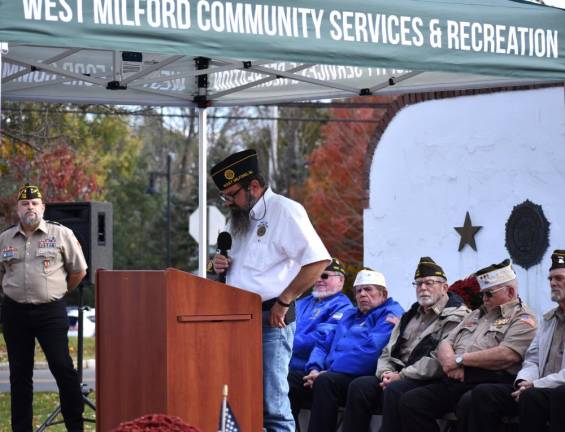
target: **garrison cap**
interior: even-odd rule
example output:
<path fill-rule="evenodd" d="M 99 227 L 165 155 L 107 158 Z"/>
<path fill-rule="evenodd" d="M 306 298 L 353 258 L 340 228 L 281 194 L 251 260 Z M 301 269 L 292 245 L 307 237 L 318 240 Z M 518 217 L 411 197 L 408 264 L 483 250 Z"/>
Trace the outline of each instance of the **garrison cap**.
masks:
<path fill-rule="evenodd" d="M 335 258 L 332 258 L 332 260 L 330 264 L 326 267 L 325 271 L 331 271 L 338 272 L 344 275 L 344 276 L 347 274 L 344 267 L 342 263 L 339 259 Z"/>
<path fill-rule="evenodd" d="M 551 256 L 552 264 L 550 268 L 550 270 L 552 270 L 560 268 L 565 268 L 565 250 L 555 250 Z"/>
<path fill-rule="evenodd" d="M 414 276 L 415 279 L 430 276 L 436 276 L 441 277 L 447 280 L 447 278 L 442 268 L 437 264 L 435 262 L 432 258 L 428 257 L 421 257 Z"/>
<path fill-rule="evenodd" d="M 253 175 L 259 174 L 259 167 L 257 153 L 254 149 L 249 149 L 231 155 L 211 168 L 211 175 L 215 184 L 219 190 L 223 190 Z"/>
<path fill-rule="evenodd" d="M 37 186 L 31 185 L 26 183 L 19 191 L 18 194 L 18 201 L 23 200 L 29 200 L 38 198 L 42 199 L 42 194 Z"/>
<path fill-rule="evenodd" d="M 517 277 L 512 267 L 511 259 L 506 259 L 498 264 L 493 264 L 477 271 L 475 275 L 481 290 L 487 289 L 497 285 L 512 281 Z"/>

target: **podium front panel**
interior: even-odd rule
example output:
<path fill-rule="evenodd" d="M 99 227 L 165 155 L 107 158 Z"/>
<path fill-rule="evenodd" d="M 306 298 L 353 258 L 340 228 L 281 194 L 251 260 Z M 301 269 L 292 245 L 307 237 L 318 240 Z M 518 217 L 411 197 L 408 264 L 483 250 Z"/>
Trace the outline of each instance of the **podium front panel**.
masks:
<path fill-rule="evenodd" d="M 257 295 L 173 269 L 162 271 L 99 271 L 97 275 L 97 370 L 97 431 L 104 432 L 111 430 L 123 422 L 148 414 L 160 413 L 179 416 L 187 423 L 207 432 L 217 432 L 223 385 L 229 386 L 229 402 L 243 431 L 262 431 L 262 362 L 261 339 L 261 300 Z"/>

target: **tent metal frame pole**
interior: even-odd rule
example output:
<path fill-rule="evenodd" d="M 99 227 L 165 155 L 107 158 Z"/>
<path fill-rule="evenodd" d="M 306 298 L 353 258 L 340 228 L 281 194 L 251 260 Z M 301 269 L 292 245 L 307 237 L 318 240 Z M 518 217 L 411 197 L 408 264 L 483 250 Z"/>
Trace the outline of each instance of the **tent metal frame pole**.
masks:
<path fill-rule="evenodd" d="M 411 71 L 397 77 L 391 77 L 388 82 L 382 83 L 369 88 L 370 93 L 374 93 L 382 89 L 390 87 L 396 84 L 406 80 L 412 78 L 421 74 L 423 72 L 417 71 Z"/>
<path fill-rule="evenodd" d="M 280 71 L 260 66 L 253 66 L 248 70 L 260 73 L 274 76 L 277 78 L 287 78 L 296 81 L 317 85 L 323 88 L 330 88 L 349 92 L 355 95 L 359 95 L 360 89 L 353 87 L 333 82 L 316 79 L 298 75 L 292 72 Z M 308 67 L 314 66 L 314 64 L 309 64 Z"/>
<path fill-rule="evenodd" d="M 24 62 L 13 58 L 7 57 L 11 63 L 26 67 L 33 67 L 37 70 L 45 71 L 50 72 L 57 75 L 69 78 L 75 80 L 87 82 L 105 88 L 107 83 L 108 82 L 98 79 L 82 74 L 73 73 L 68 71 L 65 71 L 47 64 L 42 63 L 33 61 L 28 61 Z M 30 72 L 34 72 L 31 69 Z"/>
<path fill-rule="evenodd" d="M 198 110 L 199 120 L 199 208 L 199 230 L 198 237 L 199 241 L 198 270 L 198 276 L 206 278 L 207 251 L 208 247 L 207 236 L 207 164 L 207 112 L 205 107 Z"/>
<path fill-rule="evenodd" d="M 0 141 L 2 137 L 2 127 L 1 123 L 2 115 L 2 56 L 8 53 L 8 43 L 4 42 L 0 42 Z"/>
<path fill-rule="evenodd" d="M 236 66 L 232 63 L 226 64 L 223 60 L 219 66 L 211 67 L 206 69 L 196 70 L 176 75 L 171 75 L 153 78 L 152 79 L 136 80 L 134 84 L 138 86 L 142 85 L 175 80 L 183 78 L 193 78 L 202 75 L 209 75 L 222 72 L 233 70 L 234 68 L 239 69 L 243 68 L 243 62 L 239 62 L 240 64 Z M 263 64 L 268 62 L 259 62 Z"/>
<path fill-rule="evenodd" d="M 47 65 L 57 62 L 66 58 L 80 51 L 80 49 L 69 49 L 57 55 L 46 60 L 42 61 L 42 64 Z M 11 81 L 27 74 L 34 72 L 31 65 L 24 65 L 25 69 L 16 73 L 6 77 L 5 82 Z"/>
<path fill-rule="evenodd" d="M 216 100 L 224 96 L 239 92 L 249 88 L 255 87 L 277 79 L 279 78 L 274 74 L 268 74 L 264 72 L 258 72 L 269 76 L 228 90 L 220 92 L 213 93 L 210 98 L 210 100 Z M 304 64 L 291 69 L 287 72 L 297 72 L 308 68 L 312 66 L 311 64 Z"/>
<path fill-rule="evenodd" d="M 177 56 L 172 56 L 165 59 L 155 64 L 145 68 L 141 71 L 134 74 L 122 80 L 120 84 L 126 85 L 139 79 L 144 77 L 177 61 L 186 57 L 182 55 L 175 55 Z"/>

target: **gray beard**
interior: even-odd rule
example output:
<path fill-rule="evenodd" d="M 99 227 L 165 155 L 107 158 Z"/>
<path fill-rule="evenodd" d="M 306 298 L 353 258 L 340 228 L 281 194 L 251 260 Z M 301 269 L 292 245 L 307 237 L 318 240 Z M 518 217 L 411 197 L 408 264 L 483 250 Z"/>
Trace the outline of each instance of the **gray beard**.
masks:
<path fill-rule="evenodd" d="M 22 221 L 25 225 L 33 227 L 38 225 L 40 222 L 40 216 L 36 214 L 32 213 L 32 214 L 23 216 Z"/>
<path fill-rule="evenodd" d="M 240 208 L 236 206 L 230 207 L 230 230 L 232 234 L 236 237 L 242 236 L 248 232 L 250 228 L 250 222 L 249 211 Z"/>
<path fill-rule="evenodd" d="M 428 297 L 418 298 L 418 303 L 423 307 L 428 307 L 434 305 L 437 301 L 437 299 L 434 301 L 433 295 L 432 297 Z"/>

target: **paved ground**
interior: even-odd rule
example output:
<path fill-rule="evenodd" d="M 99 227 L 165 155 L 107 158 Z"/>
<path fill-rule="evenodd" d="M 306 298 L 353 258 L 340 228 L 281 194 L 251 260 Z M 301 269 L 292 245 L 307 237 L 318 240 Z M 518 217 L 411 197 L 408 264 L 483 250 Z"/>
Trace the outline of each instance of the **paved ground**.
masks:
<path fill-rule="evenodd" d="M 34 369 L 34 391 L 37 392 L 58 391 L 53 377 L 48 369 Z M 95 388 L 95 369 L 91 368 L 83 369 L 83 382 L 91 388 Z M 8 370 L 0 370 L 0 392 L 9 392 L 9 374 Z"/>

